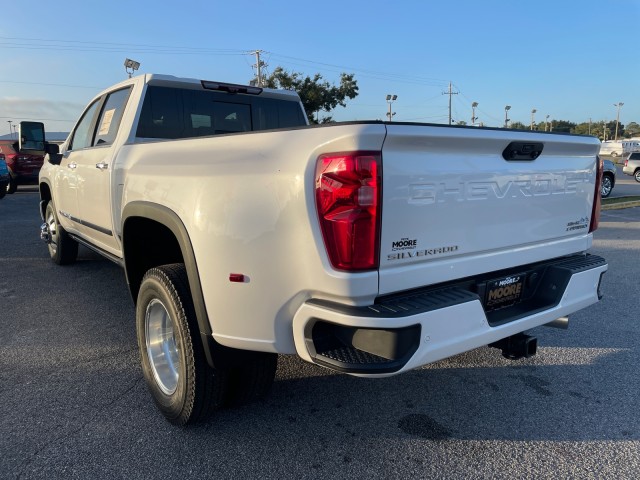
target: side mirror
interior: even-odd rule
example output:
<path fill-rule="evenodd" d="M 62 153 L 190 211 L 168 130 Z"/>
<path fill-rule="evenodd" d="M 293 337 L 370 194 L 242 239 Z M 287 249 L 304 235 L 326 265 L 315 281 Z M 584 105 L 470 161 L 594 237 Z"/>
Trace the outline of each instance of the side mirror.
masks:
<path fill-rule="evenodd" d="M 58 144 L 50 143 L 46 142 L 45 147 L 45 152 L 48 156 L 48 162 L 54 165 L 60 165 L 63 156 L 59 153 L 60 149 Z"/>
<path fill-rule="evenodd" d="M 36 155 L 44 155 L 45 151 L 45 135 L 44 124 L 40 122 L 28 122 L 24 121 L 19 123 L 19 133 L 18 140 L 20 153 Z"/>

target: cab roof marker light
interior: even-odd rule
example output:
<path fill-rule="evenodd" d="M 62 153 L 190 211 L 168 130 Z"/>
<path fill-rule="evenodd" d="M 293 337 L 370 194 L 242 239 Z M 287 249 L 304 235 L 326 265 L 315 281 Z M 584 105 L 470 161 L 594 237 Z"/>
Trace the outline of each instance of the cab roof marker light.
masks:
<path fill-rule="evenodd" d="M 235 84 L 225 83 L 212 81 L 208 81 L 202 80 L 201 84 L 204 89 L 211 90 L 225 91 L 229 93 L 240 93 L 245 94 L 258 95 L 262 93 L 263 89 L 259 87 Z"/>

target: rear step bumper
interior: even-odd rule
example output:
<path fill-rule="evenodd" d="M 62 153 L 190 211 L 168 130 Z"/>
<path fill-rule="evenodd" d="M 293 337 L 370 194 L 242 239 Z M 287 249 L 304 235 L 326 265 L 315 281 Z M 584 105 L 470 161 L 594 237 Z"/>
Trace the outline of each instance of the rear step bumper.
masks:
<path fill-rule="evenodd" d="M 485 312 L 482 295 L 487 281 L 474 279 L 443 287 L 408 292 L 379 299 L 374 305 L 357 307 L 311 298 L 299 308 L 294 317 L 293 331 L 296 348 L 301 358 L 334 370 L 359 376 L 388 376 L 404 372 L 438 360 L 496 342 L 535 327 L 546 324 L 597 302 L 602 297 L 599 291 L 602 274 L 607 271 L 607 263 L 603 258 L 593 255 L 579 255 L 530 266 L 520 267 L 514 271 L 534 280 L 525 298 L 517 304 Z M 506 272 L 498 272 L 484 278 L 493 278 Z"/>

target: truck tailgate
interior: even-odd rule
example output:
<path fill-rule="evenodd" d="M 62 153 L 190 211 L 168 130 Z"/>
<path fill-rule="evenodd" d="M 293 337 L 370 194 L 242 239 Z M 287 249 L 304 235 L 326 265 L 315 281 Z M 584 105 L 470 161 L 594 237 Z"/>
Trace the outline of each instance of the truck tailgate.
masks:
<path fill-rule="evenodd" d="M 383 179 L 380 275 L 379 294 L 384 294 L 461 278 L 550 258 L 550 252 L 560 257 L 585 250 L 592 244 L 589 228 L 595 194 L 599 141 L 592 137 L 514 131 L 415 125 L 389 124 L 382 153 Z M 510 159 L 504 149 L 519 142 L 527 150 L 542 147 L 542 153 L 535 159 Z"/>

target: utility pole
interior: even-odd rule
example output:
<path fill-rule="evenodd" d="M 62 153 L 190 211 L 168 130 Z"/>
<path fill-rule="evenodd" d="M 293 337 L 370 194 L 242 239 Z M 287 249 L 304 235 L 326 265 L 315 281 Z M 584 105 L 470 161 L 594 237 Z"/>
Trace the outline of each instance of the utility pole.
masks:
<path fill-rule="evenodd" d="M 592 118 L 590 116 L 589 121 L 588 134 L 591 135 Z"/>
<path fill-rule="evenodd" d="M 452 89 L 452 84 L 450 81 L 448 91 L 442 92 L 443 95 L 449 95 L 448 117 L 448 124 L 451 125 L 452 123 L 452 114 L 451 116 L 452 108 L 452 95 L 460 93 L 458 92 L 453 92 Z"/>
<path fill-rule="evenodd" d="M 475 111 L 478 106 L 478 102 L 473 102 L 472 105 L 472 110 L 471 125 L 475 125 L 477 118 L 475 115 Z"/>
<path fill-rule="evenodd" d="M 548 123 L 550 115 L 546 115 L 545 122 L 545 132 L 546 132 L 548 127 Z"/>
<path fill-rule="evenodd" d="M 386 95 L 386 100 L 388 104 L 388 113 L 386 114 L 388 118 L 389 122 L 393 121 L 392 120 L 392 118 L 396 113 L 397 112 L 392 112 L 392 103 L 397 99 L 397 95 L 393 94 L 390 94 Z"/>
<path fill-rule="evenodd" d="M 618 108 L 617 109 L 616 126 L 615 132 L 615 136 L 614 140 L 617 141 L 618 137 L 618 129 L 619 123 L 620 109 L 624 104 L 621 102 L 618 103 L 613 105 Z"/>
<path fill-rule="evenodd" d="M 12 120 L 7 120 L 8 124 L 9 122 L 10 138 L 13 139 L 12 122 Z"/>
<path fill-rule="evenodd" d="M 508 117 L 508 112 L 511 108 L 511 106 L 510 105 L 506 105 L 505 108 L 505 119 L 504 128 L 508 128 L 508 123 L 510 119 Z"/>
<path fill-rule="evenodd" d="M 252 66 L 256 67 L 256 86 L 261 87 L 262 85 L 262 71 L 261 69 L 264 65 L 266 68 L 266 64 L 260 60 L 260 55 L 262 52 L 262 50 L 254 50 L 256 51 L 250 53 L 253 53 L 256 57 L 256 64 Z"/>
<path fill-rule="evenodd" d="M 534 120 L 534 116 L 537 111 L 534 107 L 531 112 L 531 125 L 530 129 L 533 130 L 534 128 L 535 121 Z"/>

